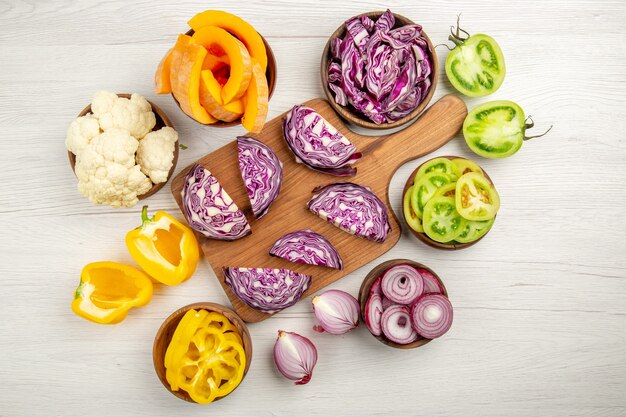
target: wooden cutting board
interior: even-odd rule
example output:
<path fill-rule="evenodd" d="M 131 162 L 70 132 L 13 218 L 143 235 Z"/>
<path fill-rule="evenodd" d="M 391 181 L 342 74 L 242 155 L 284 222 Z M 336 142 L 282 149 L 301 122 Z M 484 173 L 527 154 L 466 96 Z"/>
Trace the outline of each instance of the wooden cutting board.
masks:
<path fill-rule="evenodd" d="M 313 276 L 311 286 L 302 298 L 314 293 L 387 252 L 398 242 L 401 234 L 401 227 L 389 203 L 388 186 L 395 171 L 405 163 L 436 150 L 453 138 L 460 129 L 467 112 L 464 101 L 448 94 L 431 106 L 414 124 L 397 133 L 381 136 L 361 136 L 348 129 L 325 99 L 313 99 L 303 104 L 318 112 L 350 140 L 364 156 L 355 165 L 358 170 L 356 177 L 335 177 L 314 171 L 301 164 L 297 164 L 283 137 L 281 123 L 284 114 L 268 122 L 261 133 L 249 135 L 263 142 L 273 150 L 284 164 L 282 188 L 278 197 L 270 207 L 268 214 L 259 220 L 254 220 L 244 184 L 239 171 L 237 144 L 235 140 L 196 161 L 211 171 L 245 214 L 252 228 L 252 234 L 235 241 L 227 242 L 208 239 L 197 233 L 202 250 L 236 311 L 247 322 L 259 322 L 271 316 L 249 307 L 240 300 L 224 282 L 222 266 L 286 268 Z M 350 181 L 370 187 L 381 200 L 386 203 L 392 229 L 384 243 L 377 243 L 350 235 L 309 212 L 306 205 L 315 187 L 339 181 Z M 270 256 L 268 252 L 276 240 L 285 234 L 299 229 L 310 229 L 326 237 L 337 249 L 344 262 L 344 270 L 292 263 L 282 259 Z M 181 171 L 172 181 L 171 188 L 177 203 L 181 207 L 181 189 L 191 165 Z"/>

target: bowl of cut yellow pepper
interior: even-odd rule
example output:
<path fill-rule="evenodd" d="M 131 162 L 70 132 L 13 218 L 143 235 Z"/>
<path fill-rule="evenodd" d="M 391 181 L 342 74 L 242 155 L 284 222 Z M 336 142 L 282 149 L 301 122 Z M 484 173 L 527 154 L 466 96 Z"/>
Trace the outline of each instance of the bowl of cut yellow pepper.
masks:
<path fill-rule="evenodd" d="M 202 404 L 207 404 L 225 397 L 238 387 L 247 373 L 252 355 L 252 344 L 249 332 L 243 320 L 231 310 L 221 305 L 208 302 L 199 302 L 182 307 L 170 315 L 161 326 L 155 338 L 153 348 L 153 361 L 156 372 L 163 385 L 175 396 L 186 401 Z"/>

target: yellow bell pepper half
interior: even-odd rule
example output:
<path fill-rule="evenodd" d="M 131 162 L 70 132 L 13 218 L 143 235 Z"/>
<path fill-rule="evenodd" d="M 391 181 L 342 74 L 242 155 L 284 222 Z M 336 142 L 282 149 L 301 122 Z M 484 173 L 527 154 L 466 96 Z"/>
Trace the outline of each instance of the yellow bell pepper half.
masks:
<path fill-rule="evenodd" d="M 99 324 L 113 324 L 118 323 L 126 317 L 130 308 L 142 306 L 146 304 L 152 299 L 153 285 L 150 277 L 143 272 L 131 266 L 114 262 L 95 262 L 87 265 L 82 270 L 79 285 L 75 292 L 74 299 L 71 305 L 73 312 L 79 316 Z"/>
<path fill-rule="evenodd" d="M 198 242 L 192 230 L 178 221 L 167 213 L 159 210 L 152 218 L 148 217 L 146 205 L 142 210 L 142 226 L 127 233 L 125 241 L 130 254 L 146 273 L 161 283 L 172 286 L 177 285 L 191 277 L 195 271 L 199 258 Z"/>

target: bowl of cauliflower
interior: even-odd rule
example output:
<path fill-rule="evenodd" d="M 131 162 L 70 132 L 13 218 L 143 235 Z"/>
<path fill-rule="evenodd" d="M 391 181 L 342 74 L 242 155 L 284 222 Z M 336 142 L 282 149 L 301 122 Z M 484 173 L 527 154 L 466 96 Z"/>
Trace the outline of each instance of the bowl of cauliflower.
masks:
<path fill-rule="evenodd" d="M 92 101 L 69 126 L 65 143 L 68 153 L 70 164 L 79 181 L 78 188 L 79 192 L 94 204 L 116 207 L 134 207 L 140 200 L 152 195 L 162 188 L 173 173 L 178 159 L 178 135 L 165 113 L 155 105 L 138 94 L 117 94 L 106 91 L 97 91 Z"/>

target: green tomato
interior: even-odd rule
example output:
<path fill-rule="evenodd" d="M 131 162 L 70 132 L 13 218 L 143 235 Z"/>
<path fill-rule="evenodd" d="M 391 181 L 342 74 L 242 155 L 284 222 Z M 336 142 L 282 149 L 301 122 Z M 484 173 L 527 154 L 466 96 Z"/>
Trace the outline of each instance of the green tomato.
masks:
<path fill-rule="evenodd" d="M 456 181 L 455 181 L 448 184 L 446 184 L 437 189 L 433 197 L 444 196 L 453 197 L 455 196 L 456 186 Z"/>
<path fill-rule="evenodd" d="M 459 176 L 460 176 L 469 172 L 474 172 L 478 173 L 483 174 L 483 171 L 479 165 L 472 161 L 464 158 L 456 158 L 451 161 L 457 168 L 459 172 Z"/>
<path fill-rule="evenodd" d="M 420 177 L 418 172 L 415 177 L 413 189 L 411 197 L 411 206 L 418 218 L 422 218 L 424 207 L 430 198 L 434 195 L 438 188 L 449 183 L 453 182 L 452 178 L 449 174 L 438 172 L 429 172 Z"/>
<path fill-rule="evenodd" d="M 481 174 L 471 172 L 460 177 L 456 184 L 455 197 L 456 207 L 458 211 L 465 219 L 475 221 L 485 221 L 494 218 L 500 206 L 500 199 L 497 192 L 489 180 Z"/>
<path fill-rule="evenodd" d="M 489 231 L 495 221 L 495 217 L 491 219 L 486 221 L 468 221 L 464 229 L 455 239 L 458 243 L 468 243 L 477 240 L 483 236 Z"/>
<path fill-rule="evenodd" d="M 416 215 L 411 206 L 411 198 L 413 191 L 414 186 L 410 186 L 405 193 L 403 199 L 403 211 L 405 220 L 410 228 L 417 232 L 423 233 L 423 229 L 421 219 Z"/>
<path fill-rule="evenodd" d="M 441 196 L 431 198 L 425 206 L 423 216 L 423 227 L 425 232 L 432 240 L 443 243 L 449 242 L 453 240 L 463 232 L 468 221 L 460 215 L 455 206 L 455 199 L 452 197 Z"/>
<path fill-rule="evenodd" d="M 477 154 L 486 158 L 503 158 L 513 155 L 521 148 L 523 141 L 545 135 L 550 130 L 552 126 L 543 134 L 529 137 L 525 136 L 526 130 L 534 126 L 531 118 L 528 124 L 523 109 L 513 101 L 499 100 L 484 103 L 472 109 L 464 120 L 463 133 L 465 140 L 471 150 Z"/>
<path fill-rule="evenodd" d="M 457 33 L 448 37 L 457 45 L 447 56 L 445 68 L 446 74 L 450 82 L 460 93 L 472 97 L 480 97 L 488 95 L 498 90 L 504 80 L 506 72 L 504 56 L 497 42 L 488 35 L 480 34 L 473 35 L 466 38 L 462 38 L 457 27 Z"/>
<path fill-rule="evenodd" d="M 443 158 L 435 158 L 428 161 L 421 165 L 416 175 L 416 178 L 420 178 L 427 173 L 434 172 L 444 173 L 450 175 L 455 181 L 460 175 L 459 171 L 456 165 L 452 163 L 452 161 L 447 158 Z"/>

